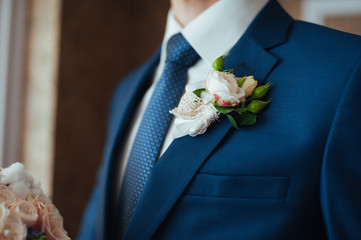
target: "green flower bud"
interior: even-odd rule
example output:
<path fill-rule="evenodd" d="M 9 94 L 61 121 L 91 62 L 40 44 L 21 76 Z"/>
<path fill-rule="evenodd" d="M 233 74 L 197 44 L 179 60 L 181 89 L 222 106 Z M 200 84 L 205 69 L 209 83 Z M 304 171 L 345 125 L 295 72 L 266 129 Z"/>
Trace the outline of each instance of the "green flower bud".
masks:
<path fill-rule="evenodd" d="M 267 85 L 262 85 L 256 88 L 255 88 L 254 92 L 253 92 L 251 97 L 253 98 L 251 99 L 260 99 L 264 97 L 268 91 L 271 85 L 270 83 L 265 84 Z"/>
<path fill-rule="evenodd" d="M 271 99 L 267 101 L 255 100 L 251 101 L 246 108 L 247 111 L 254 113 L 258 113 L 264 109 L 270 102 L 273 99 Z"/>
<path fill-rule="evenodd" d="M 215 60 L 213 64 L 213 68 L 218 71 L 223 71 L 225 63 L 224 65 L 224 57 L 226 56 L 222 56 L 220 57 L 219 57 Z"/>

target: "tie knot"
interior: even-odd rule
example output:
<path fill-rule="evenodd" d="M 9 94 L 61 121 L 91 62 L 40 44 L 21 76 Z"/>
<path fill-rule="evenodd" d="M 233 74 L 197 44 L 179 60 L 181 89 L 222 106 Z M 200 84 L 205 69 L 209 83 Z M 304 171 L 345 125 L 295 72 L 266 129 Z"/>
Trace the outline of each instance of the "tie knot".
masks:
<path fill-rule="evenodd" d="M 175 62 L 178 64 L 181 64 L 187 67 L 191 66 L 199 59 L 199 55 L 197 53 L 188 42 L 181 33 L 178 33 L 170 38 L 168 41 L 167 46 L 167 56 L 166 61 Z"/>

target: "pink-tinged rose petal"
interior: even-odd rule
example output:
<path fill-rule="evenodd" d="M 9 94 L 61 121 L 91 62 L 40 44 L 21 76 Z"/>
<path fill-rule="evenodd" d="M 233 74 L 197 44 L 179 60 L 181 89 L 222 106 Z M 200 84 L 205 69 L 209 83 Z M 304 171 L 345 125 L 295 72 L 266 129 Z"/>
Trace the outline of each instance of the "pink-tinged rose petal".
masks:
<path fill-rule="evenodd" d="M 67 240 L 71 239 L 67 236 L 67 232 L 64 230 L 63 225 L 63 220 L 59 212 L 53 204 L 49 203 L 46 204 L 40 203 L 38 205 L 38 213 L 39 217 L 37 222 L 34 226 L 34 227 L 37 231 L 41 231 L 46 233 L 47 237 L 48 240 Z"/>
<path fill-rule="evenodd" d="M 222 100 L 220 102 L 219 100 L 219 105 L 225 107 L 229 107 L 230 105 L 230 101 Z"/>
<path fill-rule="evenodd" d="M 18 200 L 20 201 L 17 201 L 17 206 L 15 209 L 20 215 L 22 221 L 28 228 L 31 227 L 37 222 L 38 216 L 37 210 L 35 206 L 31 203 L 27 201 L 22 200 Z"/>
<path fill-rule="evenodd" d="M 237 79 L 233 74 L 221 72 L 215 70 L 211 70 L 208 75 L 207 79 L 205 81 L 205 88 L 211 93 L 214 98 L 221 106 L 227 104 L 220 101 L 229 101 L 229 105 L 226 106 L 236 106 L 240 103 L 240 99 L 245 96 L 244 90 L 238 86 Z"/>

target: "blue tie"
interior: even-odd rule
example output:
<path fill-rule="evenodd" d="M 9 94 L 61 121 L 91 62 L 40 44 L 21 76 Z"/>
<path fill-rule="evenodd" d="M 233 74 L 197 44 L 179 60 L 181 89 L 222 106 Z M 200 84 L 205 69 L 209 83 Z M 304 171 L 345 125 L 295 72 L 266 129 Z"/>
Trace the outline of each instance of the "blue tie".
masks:
<path fill-rule="evenodd" d="M 200 58 L 180 32 L 169 39 L 167 46 L 167 56 L 163 72 L 156 86 L 145 112 L 134 142 L 129 158 L 119 199 L 119 210 L 118 214 L 120 236 L 123 236 L 129 223 L 152 168 L 158 157 L 166 134 L 173 116 L 168 112 L 177 106 L 186 82 L 188 68 L 191 66 Z"/>

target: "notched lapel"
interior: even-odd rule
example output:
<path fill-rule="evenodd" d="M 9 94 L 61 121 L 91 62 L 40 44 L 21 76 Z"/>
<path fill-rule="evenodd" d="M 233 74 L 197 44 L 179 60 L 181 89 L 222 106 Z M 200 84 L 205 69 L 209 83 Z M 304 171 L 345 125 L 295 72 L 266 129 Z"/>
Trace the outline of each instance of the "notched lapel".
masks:
<path fill-rule="evenodd" d="M 277 63 L 278 58 L 272 55 L 267 51 L 260 46 L 253 39 L 246 35 L 244 35 L 234 47 L 230 52 L 228 57 L 225 58 L 225 69 L 233 69 L 233 73 L 238 77 L 247 76 L 253 75 L 255 79 L 262 83 L 266 78 L 269 73 Z"/>
<path fill-rule="evenodd" d="M 275 0 L 271 0 L 261 11 L 254 20 L 241 38 L 232 49 L 225 60 L 225 69 L 234 69 L 234 74 L 239 77 L 253 75 L 260 84 L 264 82 L 270 72 L 276 65 L 279 59 L 268 52 L 269 49 L 287 42 L 288 32 L 293 20 L 282 8 Z"/>
<path fill-rule="evenodd" d="M 195 137 L 186 136 L 179 139 L 174 140 L 167 150 L 153 168 L 124 237 L 124 239 L 151 239 L 155 232 L 182 194 L 198 170 L 224 138 L 229 130 L 231 129 L 231 125 L 227 119 L 223 118 L 207 130 L 205 134 Z M 266 50 L 286 42 L 287 38 L 287 32 L 292 21 L 292 19 L 279 5 L 276 1 L 270 1 L 259 14 L 239 41 L 231 50 L 229 55 L 226 59 L 226 69 L 233 69 L 236 76 L 253 75 L 261 83 L 265 80 L 277 63 L 278 59 Z M 270 31 L 273 35 L 269 35 Z"/>

